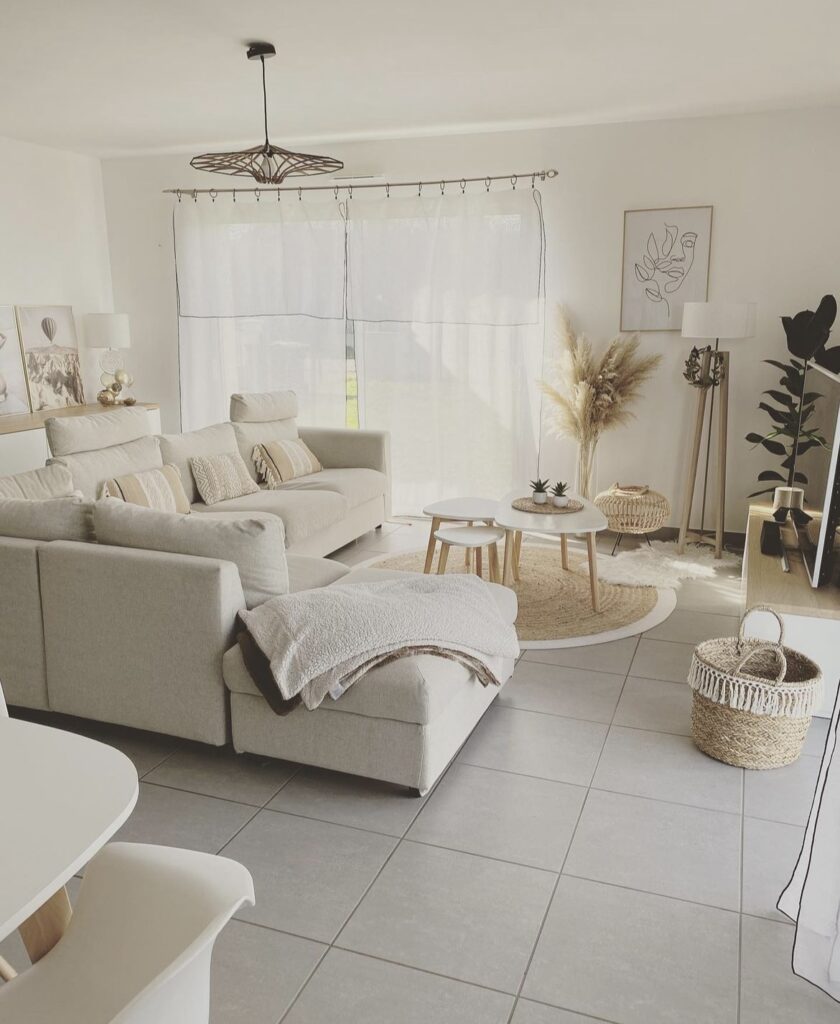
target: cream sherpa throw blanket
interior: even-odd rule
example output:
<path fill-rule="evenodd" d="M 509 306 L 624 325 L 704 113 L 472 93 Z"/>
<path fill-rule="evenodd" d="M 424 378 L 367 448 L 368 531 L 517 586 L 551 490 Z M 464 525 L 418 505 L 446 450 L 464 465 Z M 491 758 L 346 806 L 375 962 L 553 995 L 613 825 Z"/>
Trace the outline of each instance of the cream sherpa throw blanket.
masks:
<path fill-rule="evenodd" d="M 454 575 L 447 577 L 413 575 L 406 579 L 331 586 L 273 598 L 255 609 L 239 613 L 251 637 L 266 658 L 283 703 L 299 697 L 310 710 L 317 708 L 328 694 L 335 699 L 370 669 L 391 659 L 419 653 L 430 653 L 459 660 L 473 670 L 484 685 L 498 685 L 502 660 L 518 657 L 519 647 L 514 627 L 504 620 L 486 584 L 474 576 Z"/>

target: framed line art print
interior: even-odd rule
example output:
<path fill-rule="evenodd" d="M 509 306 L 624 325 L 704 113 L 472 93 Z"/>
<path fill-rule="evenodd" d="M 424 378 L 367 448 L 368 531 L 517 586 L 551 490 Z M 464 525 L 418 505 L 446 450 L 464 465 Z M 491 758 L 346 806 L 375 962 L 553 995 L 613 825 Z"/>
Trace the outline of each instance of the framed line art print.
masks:
<path fill-rule="evenodd" d="M 30 413 L 31 409 L 23 358 L 14 307 L 10 305 L 0 305 L 0 416 L 23 415 Z"/>
<path fill-rule="evenodd" d="M 620 331 L 677 331 L 681 329 L 683 304 L 688 301 L 707 301 L 713 206 L 697 206 L 624 211 L 624 222 Z"/>

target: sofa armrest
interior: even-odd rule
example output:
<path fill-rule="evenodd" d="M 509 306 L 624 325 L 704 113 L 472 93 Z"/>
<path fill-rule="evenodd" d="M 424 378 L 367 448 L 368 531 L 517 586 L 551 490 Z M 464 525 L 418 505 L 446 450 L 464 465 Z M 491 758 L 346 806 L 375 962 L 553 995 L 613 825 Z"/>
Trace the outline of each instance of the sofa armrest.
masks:
<path fill-rule="evenodd" d="M 313 452 L 325 468 L 368 468 L 380 471 L 390 477 L 390 434 L 386 431 L 309 427 L 299 427 L 299 436 Z"/>
<path fill-rule="evenodd" d="M 55 542 L 42 546 L 39 559 L 50 708 L 57 711 L 218 744 L 227 739 L 227 710 L 221 666 L 223 653 L 233 643 L 236 615 L 245 605 L 238 569 L 232 563 L 213 559 L 145 550 L 68 542 Z"/>

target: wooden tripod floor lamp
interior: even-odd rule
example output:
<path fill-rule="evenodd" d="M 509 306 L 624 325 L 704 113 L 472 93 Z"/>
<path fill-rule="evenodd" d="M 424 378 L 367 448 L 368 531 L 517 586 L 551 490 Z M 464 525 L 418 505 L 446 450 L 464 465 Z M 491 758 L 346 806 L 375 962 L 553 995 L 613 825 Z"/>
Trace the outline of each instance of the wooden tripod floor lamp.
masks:
<path fill-rule="evenodd" d="M 697 390 L 697 403 L 694 427 L 686 470 L 678 544 L 678 554 L 684 552 L 688 537 L 708 403 L 708 425 L 706 429 L 706 448 L 703 475 L 699 540 L 704 541 L 705 511 L 711 455 L 712 435 L 716 411 L 717 421 L 715 557 L 720 558 L 723 550 L 724 530 L 729 379 L 729 352 L 720 349 L 720 341 L 753 337 L 755 330 L 755 303 L 686 302 L 683 308 L 682 337 L 714 341 L 714 347 L 709 344 L 701 349 L 694 347 L 686 363 L 685 377 Z"/>

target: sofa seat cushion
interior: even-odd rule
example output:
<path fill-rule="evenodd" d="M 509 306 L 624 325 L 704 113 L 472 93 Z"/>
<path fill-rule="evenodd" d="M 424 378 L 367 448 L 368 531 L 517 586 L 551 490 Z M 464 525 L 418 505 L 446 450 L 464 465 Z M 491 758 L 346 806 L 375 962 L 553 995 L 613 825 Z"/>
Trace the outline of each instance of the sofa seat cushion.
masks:
<path fill-rule="evenodd" d="M 318 710 L 307 713 L 317 714 L 324 709 L 374 718 L 380 718 L 425 725 L 435 720 L 463 690 L 465 686 L 482 686 L 463 664 L 445 658 L 424 654 L 399 659 L 373 669 L 336 701 L 327 698 Z M 223 660 L 223 673 L 227 687 L 233 692 L 262 696 L 245 667 L 238 645 L 226 653 Z M 487 583 L 505 619 L 512 622 L 516 618 L 517 606 L 515 594 L 507 588 Z M 356 582 L 373 582 L 378 579 L 398 578 L 409 574 L 399 572 L 370 569 L 351 571 L 342 577 L 341 584 Z M 266 703 L 266 714 L 273 713 Z"/>
<path fill-rule="evenodd" d="M 382 473 L 376 470 L 363 468 L 341 468 L 339 469 L 323 469 L 319 472 L 296 478 L 280 485 L 276 491 L 295 490 L 311 490 L 332 491 L 344 495 L 350 508 L 358 507 L 368 501 L 384 496 L 388 489 L 388 478 Z"/>
<path fill-rule="evenodd" d="M 225 500 L 213 505 L 211 509 L 203 503 L 197 503 L 192 506 L 193 511 L 202 513 L 253 512 L 271 513 L 281 518 L 285 527 L 286 545 L 290 546 L 339 522 L 346 516 L 349 506 L 345 497 L 333 491 L 295 490 L 263 490 L 237 498 Z"/>
<path fill-rule="evenodd" d="M 107 480 L 150 469 L 163 467 L 163 463 L 157 437 L 146 436 L 124 443 L 100 449 L 58 456 L 52 461 L 67 467 L 72 477 L 74 486 L 87 500 L 96 500 L 100 495 L 102 486 Z"/>
<path fill-rule="evenodd" d="M 345 577 L 349 571 L 348 567 L 339 562 L 328 559 L 301 555 L 287 554 L 287 561 L 289 576 L 289 592 L 294 593 L 305 590 L 324 587 Z"/>

